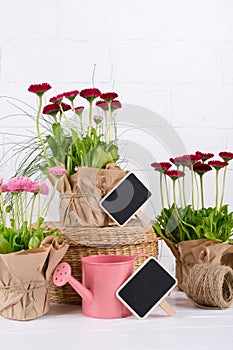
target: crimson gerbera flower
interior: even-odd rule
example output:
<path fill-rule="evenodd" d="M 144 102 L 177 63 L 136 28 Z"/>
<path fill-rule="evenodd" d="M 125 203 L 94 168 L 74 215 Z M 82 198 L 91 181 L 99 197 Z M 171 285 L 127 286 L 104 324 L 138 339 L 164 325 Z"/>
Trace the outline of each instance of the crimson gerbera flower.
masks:
<path fill-rule="evenodd" d="M 78 106 L 80 107 L 75 107 L 75 111 L 80 117 L 83 112 L 84 108 L 83 106 Z"/>
<path fill-rule="evenodd" d="M 46 105 L 43 109 L 43 114 L 51 115 L 52 116 L 56 116 L 56 115 L 60 110 L 59 106 L 56 104 L 50 104 Z"/>
<path fill-rule="evenodd" d="M 94 101 L 93 100 L 101 95 L 101 91 L 99 89 L 95 88 L 87 88 L 89 89 L 84 89 L 80 92 L 80 96 L 87 99 L 90 102 Z"/>
<path fill-rule="evenodd" d="M 197 154 L 192 154 L 188 155 L 184 155 L 183 158 L 185 160 L 186 164 L 194 164 L 198 161 L 201 160 L 201 156 Z"/>
<path fill-rule="evenodd" d="M 119 96 L 118 95 L 118 94 L 114 92 L 106 92 L 108 93 L 104 93 L 100 95 L 100 99 L 101 98 L 106 101 L 109 102 L 110 102 Z"/>
<path fill-rule="evenodd" d="M 66 92 L 62 93 L 64 94 L 62 95 L 71 101 L 73 101 L 75 98 L 79 93 L 79 91 L 77 90 L 73 90 L 75 91 Z"/>
<path fill-rule="evenodd" d="M 103 110 L 107 110 L 108 109 L 108 105 L 106 101 L 102 100 L 96 102 L 96 106 L 102 108 Z"/>
<path fill-rule="evenodd" d="M 64 112 L 65 111 L 72 109 L 70 108 L 72 107 L 68 104 L 62 102 L 60 105 Z"/>
<path fill-rule="evenodd" d="M 219 155 L 225 162 L 228 162 L 233 159 L 233 153 L 231 152 L 220 152 Z"/>
<path fill-rule="evenodd" d="M 163 173 L 169 169 L 172 165 L 168 162 L 154 162 L 150 165 L 155 169 L 153 170 L 161 172 Z"/>
<path fill-rule="evenodd" d="M 120 102 L 121 101 L 115 100 L 114 99 L 111 103 L 111 109 L 113 110 L 122 108 L 122 106 Z"/>
<path fill-rule="evenodd" d="M 63 94 L 58 94 L 58 95 L 51 98 L 50 98 L 49 102 L 51 102 L 59 105 L 62 101 L 63 97 L 64 97 Z"/>
<path fill-rule="evenodd" d="M 183 171 L 177 170 L 168 170 L 164 173 L 167 175 L 173 179 L 171 180 L 175 180 L 177 179 L 185 176 L 185 173 Z"/>
<path fill-rule="evenodd" d="M 34 84 L 29 86 L 28 91 L 34 93 L 35 93 L 39 96 L 41 96 L 47 91 L 52 88 L 51 87 L 48 83 L 43 83 L 41 84 Z"/>
<path fill-rule="evenodd" d="M 195 163 L 193 167 L 193 171 L 197 173 L 201 176 L 205 173 L 213 169 L 211 167 L 209 164 L 202 163 L 200 162 L 196 162 L 198 163 Z"/>
<path fill-rule="evenodd" d="M 214 155 L 213 153 L 205 153 L 198 151 L 195 152 L 196 155 L 200 155 L 201 156 L 201 160 L 204 162 L 209 159 L 215 156 Z"/>
<path fill-rule="evenodd" d="M 183 165 L 187 165 L 187 162 L 185 156 L 177 156 L 179 157 L 171 158 L 170 157 L 170 161 L 177 166 L 181 165 L 185 166 Z"/>
<path fill-rule="evenodd" d="M 216 160 L 211 160 L 213 161 L 209 161 L 208 164 L 213 167 L 217 170 L 219 170 L 224 167 L 228 165 L 228 162 Z"/>

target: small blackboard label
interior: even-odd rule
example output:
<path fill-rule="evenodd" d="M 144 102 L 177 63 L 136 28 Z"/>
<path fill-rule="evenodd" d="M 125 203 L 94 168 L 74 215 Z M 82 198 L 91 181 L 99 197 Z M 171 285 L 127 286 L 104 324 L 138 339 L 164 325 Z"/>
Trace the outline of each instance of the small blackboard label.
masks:
<path fill-rule="evenodd" d="M 139 318 L 145 318 L 169 293 L 177 284 L 177 280 L 153 257 L 149 257 L 124 283 L 118 290 L 116 294 L 119 300 L 135 315 Z"/>
<path fill-rule="evenodd" d="M 151 193 L 137 177 L 134 173 L 129 173 L 101 200 L 100 205 L 103 210 L 120 226 L 125 225 L 147 200 L 151 195 Z"/>

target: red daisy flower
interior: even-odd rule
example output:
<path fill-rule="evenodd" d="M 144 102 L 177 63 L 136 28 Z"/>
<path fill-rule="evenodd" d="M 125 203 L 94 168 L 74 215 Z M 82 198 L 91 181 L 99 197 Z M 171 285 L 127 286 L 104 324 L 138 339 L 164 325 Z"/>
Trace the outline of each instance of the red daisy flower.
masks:
<path fill-rule="evenodd" d="M 213 169 L 211 167 L 209 164 L 202 163 L 200 162 L 196 162 L 198 163 L 195 163 L 193 167 L 193 171 L 197 173 L 202 176 L 205 173 Z"/>
<path fill-rule="evenodd" d="M 64 112 L 65 111 L 72 109 L 71 108 L 71 106 L 67 104 L 62 102 L 61 104 L 60 104 Z"/>
<path fill-rule="evenodd" d="M 153 170 L 161 172 L 163 173 L 169 169 L 172 165 L 168 162 L 154 162 L 150 165 L 155 169 Z"/>
<path fill-rule="evenodd" d="M 43 109 L 43 114 L 51 115 L 52 116 L 56 116 L 56 115 L 60 110 L 59 106 L 56 104 L 48 104 L 50 105 L 46 105 Z"/>
<path fill-rule="evenodd" d="M 78 106 L 80 107 L 75 107 L 75 111 L 80 117 L 82 115 L 84 108 L 83 106 Z"/>
<path fill-rule="evenodd" d="M 167 175 L 170 177 L 171 177 L 172 180 L 176 180 L 177 179 L 185 176 L 185 173 L 183 171 L 175 170 L 168 170 L 164 173 Z"/>
<path fill-rule="evenodd" d="M 94 101 L 93 100 L 101 95 L 101 91 L 99 89 L 95 88 L 87 88 L 89 89 L 84 89 L 80 92 L 80 96 L 87 99 L 90 102 Z"/>
<path fill-rule="evenodd" d="M 185 166 L 183 165 L 187 165 L 187 162 L 185 156 L 177 156 L 179 157 L 171 158 L 170 157 L 170 161 L 177 166 L 181 165 Z"/>
<path fill-rule="evenodd" d="M 198 161 L 201 160 L 201 156 L 197 154 L 192 154 L 188 155 L 184 155 L 183 157 L 184 161 L 185 159 L 186 165 L 189 164 L 194 164 Z"/>
<path fill-rule="evenodd" d="M 96 106 L 102 108 L 103 110 L 107 110 L 108 109 L 108 105 L 106 101 L 102 100 L 96 102 Z"/>
<path fill-rule="evenodd" d="M 63 94 L 58 94 L 58 95 L 51 98 L 50 98 L 49 102 L 54 103 L 59 105 L 62 101 L 63 97 L 64 97 Z"/>
<path fill-rule="evenodd" d="M 73 90 L 75 91 L 66 92 L 62 93 L 64 94 L 62 95 L 71 101 L 73 101 L 75 98 L 79 93 L 79 91 L 77 90 Z"/>
<path fill-rule="evenodd" d="M 231 152 L 220 152 L 219 155 L 225 162 L 228 162 L 233 159 L 233 153 Z"/>
<path fill-rule="evenodd" d="M 101 123 L 103 121 L 104 117 L 103 116 L 95 115 L 93 118 L 95 122 L 97 125 Z"/>
<path fill-rule="evenodd" d="M 104 93 L 100 95 L 100 99 L 101 98 L 106 101 L 109 102 L 110 102 L 119 96 L 118 95 L 118 94 L 114 92 L 106 92 L 108 93 Z"/>
<path fill-rule="evenodd" d="M 204 162 L 209 159 L 215 156 L 214 155 L 213 153 L 205 153 L 198 151 L 194 152 L 197 154 L 195 155 L 199 155 L 201 156 L 201 160 Z"/>
<path fill-rule="evenodd" d="M 51 87 L 48 83 L 43 83 L 41 84 L 34 84 L 29 86 L 28 91 L 34 93 L 35 93 L 39 96 L 41 96 L 47 91 L 52 88 Z"/>
<path fill-rule="evenodd" d="M 208 164 L 213 167 L 217 170 L 219 170 L 224 167 L 228 165 L 228 162 L 215 160 L 211 160 L 213 161 L 209 161 Z"/>
<path fill-rule="evenodd" d="M 117 100 L 113 100 L 111 103 L 111 109 L 114 110 L 122 108 L 122 107 L 121 103 Z"/>

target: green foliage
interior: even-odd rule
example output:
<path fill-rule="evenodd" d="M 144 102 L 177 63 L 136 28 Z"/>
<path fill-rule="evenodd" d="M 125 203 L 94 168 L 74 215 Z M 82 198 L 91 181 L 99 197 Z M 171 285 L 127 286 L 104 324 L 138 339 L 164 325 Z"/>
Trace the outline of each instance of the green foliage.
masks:
<path fill-rule="evenodd" d="M 55 229 L 51 231 L 46 230 L 47 227 L 41 228 L 41 226 L 37 227 L 31 227 L 31 232 L 26 221 L 22 224 L 21 228 L 16 230 L 14 228 L 14 220 L 11 220 L 11 226 L 6 228 L 2 225 L 0 225 L 0 254 L 5 254 L 27 249 L 38 248 L 45 237 L 51 235 L 60 237 L 59 231 Z M 43 223 L 43 218 L 40 218 L 40 223 Z"/>
<path fill-rule="evenodd" d="M 169 241 L 173 244 L 175 244 L 185 240 L 191 240 L 203 238 L 214 240 L 224 243 L 233 243 L 233 212 L 228 213 L 228 206 L 224 205 L 218 210 L 212 207 L 199 209 L 193 209 L 191 205 L 189 205 L 184 208 L 178 208 L 174 203 L 170 209 L 164 208 L 159 216 L 157 216 L 156 221 L 153 226 L 159 236 Z"/>
<path fill-rule="evenodd" d="M 79 137 L 77 132 L 73 129 L 71 129 L 71 136 L 66 136 L 63 131 L 59 122 L 52 125 L 53 136 L 51 135 L 47 136 L 46 140 L 52 153 L 52 157 L 50 159 L 51 165 L 54 165 L 58 162 L 63 163 L 68 171 L 68 175 L 75 173 L 76 167 L 83 166 L 87 166 L 97 168 L 104 168 L 108 162 L 109 163 L 117 161 L 119 157 L 118 152 L 118 147 L 113 143 L 108 143 L 101 141 L 102 135 L 98 135 L 96 129 L 92 127 L 90 134 L 87 134 L 82 138 Z"/>

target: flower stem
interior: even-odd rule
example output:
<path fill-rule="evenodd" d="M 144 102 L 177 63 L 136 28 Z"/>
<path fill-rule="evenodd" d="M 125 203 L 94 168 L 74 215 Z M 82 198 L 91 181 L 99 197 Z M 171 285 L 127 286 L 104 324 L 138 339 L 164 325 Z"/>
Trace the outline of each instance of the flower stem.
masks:
<path fill-rule="evenodd" d="M 20 191 L 19 194 L 19 202 L 21 215 L 20 216 L 22 221 L 21 224 L 22 225 L 24 221 L 24 213 L 23 204 L 22 195 L 22 191 Z"/>
<path fill-rule="evenodd" d="M 182 208 L 182 203 L 183 205 L 182 201 L 182 197 L 181 184 L 181 180 L 182 179 L 178 178 L 178 186 L 179 190 L 180 204 Z M 179 166 L 177 166 L 177 170 L 179 170 Z"/>
<path fill-rule="evenodd" d="M 113 137 L 112 133 L 113 125 L 112 115 L 111 102 L 113 101 L 109 101 L 108 104 L 109 120 L 109 142 L 113 141 L 112 140 L 112 135 Z"/>
<path fill-rule="evenodd" d="M 166 174 L 164 174 L 165 184 L 166 198 L 168 207 L 170 210 L 170 203 L 168 189 L 167 179 Z"/>
<path fill-rule="evenodd" d="M 200 184 L 201 196 L 201 200 L 202 210 L 204 207 L 204 194 L 203 179 L 203 175 L 200 175 Z"/>
<path fill-rule="evenodd" d="M 92 76 L 92 86 L 94 89 L 94 80 L 95 76 L 96 64 L 94 64 L 94 66 Z"/>
<path fill-rule="evenodd" d="M 1 200 L 0 205 L 0 214 L 3 227 L 4 233 L 6 233 L 6 220 L 4 208 L 4 199 L 3 199 L 1 187 L 0 188 L 0 196 Z"/>
<path fill-rule="evenodd" d="M 18 207 L 18 193 L 14 193 L 15 198 L 14 203 L 15 204 L 14 207 L 15 222 L 14 229 L 17 230 L 20 228 L 19 216 Z"/>
<path fill-rule="evenodd" d="M 78 120 L 77 113 L 75 111 L 74 103 L 75 102 L 71 101 L 71 107 L 75 118 L 76 128 L 77 133 L 79 136 L 79 126 L 78 123 L 79 125 Z"/>
<path fill-rule="evenodd" d="M 219 191 L 218 183 L 219 179 L 218 181 L 219 175 L 218 177 L 219 173 L 219 169 L 216 169 L 216 192 L 215 205 L 215 209 L 217 212 L 218 208 L 218 189 Z"/>
<path fill-rule="evenodd" d="M 185 177 L 183 177 L 182 180 L 182 185 L 183 199 L 184 206 L 186 207 L 186 202 L 185 187 Z M 185 166 L 183 166 L 183 173 L 185 169 Z"/>
<path fill-rule="evenodd" d="M 46 147 L 43 140 L 41 135 L 39 122 L 42 108 L 42 95 L 40 95 L 39 98 L 39 105 L 37 114 L 36 119 L 36 127 L 38 136 L 43 149 L 45 159 L 48 165 L 50 166 L 50 164 L 46 149 Z"/>
<path fill-rule="evenodd" d="M 194 210 L 194 176 L 193 165 L 192 163 L 190 164 L 191 170 L 191 176 L 192 190 L 192 207 Z"/>
<path fill-rule="evenodd" d="M 30 218 L 29 223 L 29 231 L 31 235 L 32 232 L 32 223 L 34 208 L 36 198 L 37 194 L 35 192 L 33 195 L 31 206 Z"/>
<path fill-rule="evenodd" d="M 176 207 L 177 207 L 176 200 L 176 195 L 175 182 L 177 180 L 173 180 L 173 199 L 175 206 Z"/>
<path fill-rule="evenodd" d="M 219 208 L 221 208 L 223 203 L 225 189 L 226 175 L 227 168 L 225 165 L 223 177 L 222 190 L 221 198 Z"/>
<path fill-rule="evenodd" d="M 194 176 L 196 187 L 197 192 L 196 190 L 197 194 L 197 201 L 196 206 L 197 204 L 197 210 L 199 207 L 199 190 L 197 178 L 196 173 L 194 173 Z"/>
<path fill-rule="evenodd" d="M 89 122 L 88 131 L 88 135 L 91 136 L 92 124 L 92 112 L 93 102 L 91 99 L 89 102 L 90 107 L 89 110 Z"/>
<path fill-rule="evenodd" d="M 162 210 L 164 210 L 164 202 L 163 191 L 162 180 L 163 174 L 164 173 L 160 172 L 160 194 L 161 198 Z"/>
<path fill-rule="evenodd" d="M 109 140 L 108 127 L 108 118 L 107 111 L 104 111 L 105 121 L 105 141 L 107 144 Z"/>
<path fill-rule="evenodd" d="M 40 215 L 41 205 L 41 194 L 39 190 L 38 194 L 37 199 L 38 197 L 38 206 L 37 210 L 38 208 L 37 219 L 37 223 L 36 227 L 38 231 L 40 224 L 40 217 L 41 213 Z"/>
<path fill-rule="evenodd" d="M 73 129 L 71 128 L 65 113 L 61 104 L 59 105 L 61 112 L 61 113 L 65 120 L 68 128 L 69 128 L 70 131 Z"/>

